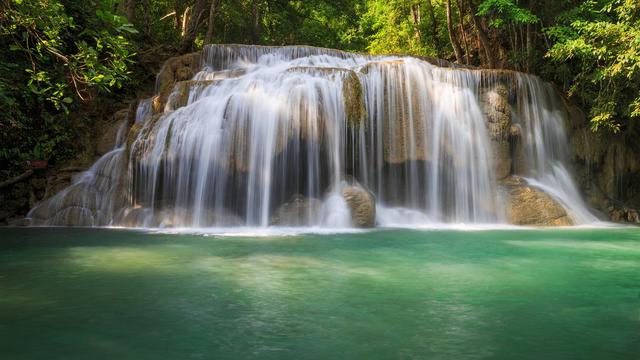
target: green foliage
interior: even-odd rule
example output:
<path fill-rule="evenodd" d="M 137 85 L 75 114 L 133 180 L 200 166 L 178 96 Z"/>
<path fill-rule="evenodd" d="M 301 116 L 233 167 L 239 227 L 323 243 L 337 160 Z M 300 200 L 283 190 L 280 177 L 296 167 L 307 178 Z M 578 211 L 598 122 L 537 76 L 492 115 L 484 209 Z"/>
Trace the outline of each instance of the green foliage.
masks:
<path fill-rule="evenodd" d="M 436 56 L 438 52 L 432 42 L 427 42 L 424 35 L 428 32 L 425 20 L 420 15 L 420 21 L 416 21 L 412 13 L 412 5 L 417 5 L 416 1 L 394 0 L 371 0 L 366 2 L 366 10 L 361 19 L 361 26 L 368 42 L 367 49 L 372 54 L 387 54 L 391 53 L 430 56 Z"/>
<path fill-rule="evenodd" d="M 41 157 L 48 158 L 65 154 L 61 147 L 70 137 L 66 117 L 79 100 L 87 100 L 96 94 L 108 92 L 122 87 L 129 79 L 133 53 L 131 45 L 126 37 L 137 32 L 122 16 L 113 14 L 113 1 L 11 0 L 0 0 L 2 10 L 0 14 L 0 99 L 3 108 L 8 109 L 0 124 L 0 162 L 15 162 L 31 157 Z"/>
<path fill-rule="evenodd" d="M 379 54 L 407 54 L 454 59 L 452 42 L 457 41 L 464 52 L 464 61 L 472 65 L 504 67 L 537 73 L 564 86 L 568 93 L 581 100 L 589 112 L 594 129 L 624 130 L 631 120 L 640 116 L 640 3 L 636 0 L 560 0 L 543 2 L 512 0 L 451 0 L 451 23 L 447 27 L 446 0 L 207 0 L 200 14 L 194 44 L 196 48 L 202 48 L 207 31 L 211 4 L 216 4 L 211 29 L 212 43 L 255 43 L 267 45 L 285 45 L 300 44 Z M 0 166 L 36 157 L 54 160 L 63 158 L 76 137 L 70 124 L 81 106 L 97 96 L 122 92 L 122 88 L 131 83 L 132 70 L 136 70 L 135 79 L 152 77 L 133 61 L 136 52 L 140 52 L 140 62 L 145 63 L 144 56 L 153 57 L 156 45 L 180 48 L 184 27 L 194 17 L 193 8 L 203 0 L 150 0 L 146 1 L 102 0 L 0 0 L 0 105 L 4 111 L 0 123 Z"/>
<path fill-rule="evenodd" d="M 556 64 L 568 64 L 563 70 L 568 71 L 573 75 L 568 92 L 585 100 L 590 110 L 593 129 L 607 128 L 615 132 L 620 131 L 627 120 L 640 117 L 640 21 L 638 17 L 640 10 L 640 4 L 633 0 L 607 0 L 605 1 L 587 1 L 563 15 L 561 24 L 550 27 L 546 32 L 556 42 L 545 56 Z"/>
<path fill-rule="evenodd" d="M 528 9 L 518 6 L 517 0 L 484 0 L 479 6 L 477 15 L 482 16 L 492 16 L 493 18 L 490 22 L 490 26 L 498 28 L 510 23 L 517 24 L 533 24 L 538 22 L 539 18 Z"/>

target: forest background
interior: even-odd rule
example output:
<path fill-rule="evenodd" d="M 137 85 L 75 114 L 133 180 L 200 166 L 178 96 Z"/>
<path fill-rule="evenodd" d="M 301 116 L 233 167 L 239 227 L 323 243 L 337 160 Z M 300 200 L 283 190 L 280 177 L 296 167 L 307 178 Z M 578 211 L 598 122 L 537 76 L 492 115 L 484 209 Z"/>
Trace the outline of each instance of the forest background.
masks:
<path fill-rule="evenodd" d="M 1 177 L 8 177 L 20 171 L 27 159 L 43 159 L 55 163 L 71 157 L 81 142 L 76 141 L 95 119 L 95 114 L 113 111 L 104 108 L 115 102 L 137 97 L 143 87 L 150 88 L 155 74 L 150 72 L 148 64 L 162 61 L 171 56 L 196 50 L 209 43 L 235 43 L 269 45 L 311 45 L 372 54 L 401 54 L 436 57 L 460 64 L 493 69 L 510 69 L 536 74 L 553 83 L 565 94 L 584 109 L 594 131 L 623 133 L 635 131 L 640 113 L 640 1 L 631 0 L 274 0 L 0 0 L 0 161 Z"/>

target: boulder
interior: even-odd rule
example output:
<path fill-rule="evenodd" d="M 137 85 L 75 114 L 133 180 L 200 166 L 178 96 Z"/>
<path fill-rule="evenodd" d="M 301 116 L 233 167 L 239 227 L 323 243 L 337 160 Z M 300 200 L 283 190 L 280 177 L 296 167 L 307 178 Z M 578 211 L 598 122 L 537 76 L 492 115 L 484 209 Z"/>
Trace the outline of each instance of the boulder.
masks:
<path fill-rule="evenodd" d="M 506 191 L 506 211 L 507 219 L 511 224 L 518 225 L 541 226 L 568 226 L 573 225 L 573 222 L 562 205 L 546 193 L 540 189 L 527 185 L 525 181 L 519 177 L 512 176 L 502 183 Z"/>
<path fill-rule="evenodd" d="M 638 210 L 629 208 L 625 206 L 620 207 L 616 206 L 611 206 L 608 208 L 608 212 L 612 220 L 618 222 L 623 222 L 635 224 L 640 224 L 640 213 Z"/>
<path fill-rule="evenodd" d="M 371 192 L 358 185 L 348 185 L 343 188 L 342 195 L 350 209 L 351 212 L 352 222 L 354 226 L 364 228 L 375 226 L 376 209 L 375 206 L 375 197 Z"/>

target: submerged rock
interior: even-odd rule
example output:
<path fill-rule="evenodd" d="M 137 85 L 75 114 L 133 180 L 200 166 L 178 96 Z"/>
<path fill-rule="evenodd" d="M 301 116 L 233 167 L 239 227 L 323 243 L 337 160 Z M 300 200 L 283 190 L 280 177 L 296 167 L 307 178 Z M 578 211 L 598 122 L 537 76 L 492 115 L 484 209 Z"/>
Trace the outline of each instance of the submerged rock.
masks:
<path fill-rule="evenodd" d="M 320 213 L 322 206 L 322 202 L 318 199 L 305 197 L 301 195 L 295 195 L 292 199 L 282 205 L 275 211 L 270 220 L 270 224 L 282 226 L 304 226 L 313 224 L 313 216 Z"/>
<path fill-rule="evenodd" d="M 351 185 L 343 187 L 342 194 L 351 211 L 352 222 L 354 226 L 363 228 L 375 226 L 376 209 L 375 206 L 375 197 L 371 192 L 358 185 Z"/>
<path fill-rule="evenodd" d="M 198 227 L 208 227 L 212 226 L 231 227 L 243 225 L 242 219 L 236 215 L 227 211 L 211 209 L 205 209 L 197 213 L 190 209 L 182 208 L 169 208 L 160 210 L 156 210 L 146 207 L 134 207 L 125 210 L 121 222 L 128 227 L 157 227 L 164 228 L 187 227 L 195 226 Z"/>
<path fill-rule="evenodd" d="M 537 188 L 527 185 L 525 181 L 519 177 L 514 176 L 507 179 L 503 184 L 506 190 L 506 213 L 508 222 L 515 225 L 546 226 L 568 226 L 573 225 L 573 222 L 562 205 L 545 192 Z"/>

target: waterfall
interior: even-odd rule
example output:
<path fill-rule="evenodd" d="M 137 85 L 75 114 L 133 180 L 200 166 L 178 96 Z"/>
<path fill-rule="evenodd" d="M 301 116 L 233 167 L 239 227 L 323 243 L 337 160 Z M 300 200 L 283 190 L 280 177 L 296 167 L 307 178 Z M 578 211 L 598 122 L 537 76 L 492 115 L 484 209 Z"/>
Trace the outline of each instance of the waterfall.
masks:
<path fill-rule="evenodd" d="M 444 66 L 413 57 L 369 56 L 313 47 L 275 47 L 228 45 L 206 45 L 193 74 L 168 84 L 160 75 L 154 98 L 139 102 L 134 123 L 126 125 L 113 150 L 101 158 L 66 189 L 34 208 L 29 215 L 35 224 L 56 225 L 167 227 L 255 226 L 283 225 L 334 227 L 348 227 L 355 223 L 354 196 L 375 198 L 376 223 L 389 226 L 407 226 L 432 223 L 475 223 L 492 224 L 505 222 L 505 200 L 500 196 L 501 178 L 518 173 L 559 201 L 577 224 L 596 220 L 583 202 L 568 169 L 563 107 L 549 85 L 533 76 L 511 72 L 501 73 Z M 522 151 L 519 158 L 507 133 L 517 127 Z M 492 104 L 506 115 L 501 122 L 494 119 Z"/>
<path fill-rule="evenodd" d="M 528 170 L 527 179 L 533 185 L 542 189 L 560 201 L 569 211 L 574 220 L 580 224 L 592 223 L 598 221 L 597 217 L 591 213 L 579 192 L 575 183 L 568 169 L 567 138 L 565 127 L 567 123 L 567 114 L 552 86 L 532 76 L 517 73 L 517 93 L 516 118 L 525 130 L 526 142 L 526 159 Z"/>

